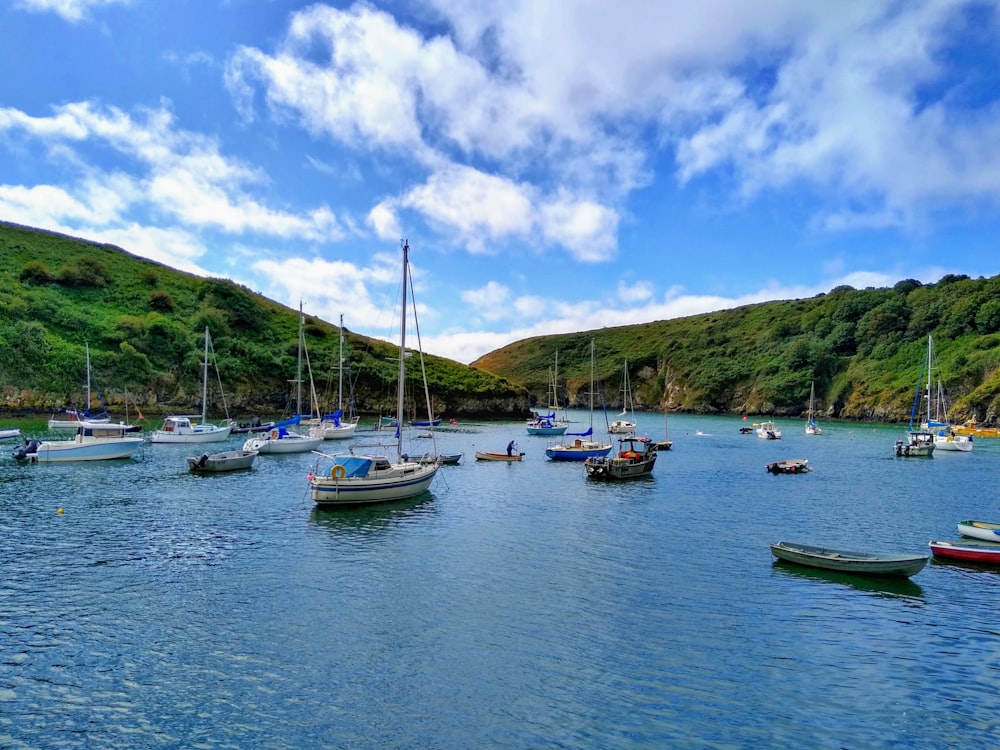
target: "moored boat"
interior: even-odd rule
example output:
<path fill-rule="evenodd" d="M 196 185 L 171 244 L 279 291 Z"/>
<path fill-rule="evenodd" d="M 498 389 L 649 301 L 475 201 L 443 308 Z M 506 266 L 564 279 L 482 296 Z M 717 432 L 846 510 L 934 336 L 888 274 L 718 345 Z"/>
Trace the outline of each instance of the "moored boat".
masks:
<path fill-rule="evenodd" d="M 12 455 L 16 460 L 32 462 L 51 462 L 105 460 L 130 458 L 133 454 L 144 442 L 142 437 L 128 434 L 128 425 L 116 425 L 91 424 L 78 426 L 75 438 L 65 440 L 43 441 L 32 440 L 13 450 Z"/>
<path fill-rule="evenodd" d="M 992 564 L 1000 564 L 1000 544 L 980 539 L 964 539 L 956 542 L 931 540 L 929 546 L 933 554 L 937 558 L 970 562 Z"/>
<path fill-rule="evenodd" d="M 909 431 L 905 438 L 898 439 L 895 444 L 894 449 L 895 455 L 899 457 L 932 457 L 935 449 L 935 445 L 933 436 L 930 432 L 920 431 Z"/>
<path fill-rule="evenodd" d="M 517 461 L 521 461 L 524 455 L 524 452 L 514 453 L 500 453 L 494 452 L 476 451 L 475 456 L 476 460 L 483 461 L 504 461 L 508 462 Z"/>
<path fill-rule="evenodd" d="M 619 439 L 619 450 L 616 456 L 600 456 L 587 458 L 584 462 L 587 477 L 605 480 L 620 480 L 636 478 L 648 475 L 652 472 L 657 458 L 657 449 L 647 437 L 630 437 Z"/>
<path fill-rule="evenodd" d="M 411 456 L 408 454 L 402 454 L 401 457 L 404 461 L 414 461 L 420 463 L 439 463 L 443 465 L 458 465 L 464 453 L 459 453 L 437 454 L 430 453 L 419 456 Z"/>
<path fill-rule="evenodd" d="M 187 460 L 190 471 L 198 473 L 216 473 L 243 470 L 251 468 L 254 460 L 258 454 L 256 451 L 237 450 L 214 453 L 205 453 L 197 457 L 188 457 Z"/>
<path fill-rule="evenodd" d="M 767 420 L 756 425 L 756 433 L 759 438 L 771 440 L 781 439 L 782 435 L 781 429 L 771 420 Z"/>
<path fill-rule="evenodd" d="M 792 458 L 770 463 L 765 466 L 767 471 L 774 474 L 795 474 L 811 472 L 813 468 L 808 465 L 808 460 L 803 458 Z"/>
<path fill-rule="evenodd" d="M 1000 524 L 973 520 L 962 520 L 957 525 L 957 530 L 962 536 L 1000 543 Z"/>
<path fill-rule="evenodd" d="M 16 438 L 20 436 L 21 432 L 19 428 L 4 428 L 0 430 L 0 440 L 6 440 Z"/>
<path fill-rule="evenodd" d="M 793 542 L 781 541 L 770 545 L 772 554 L 778 559 L 806 566 L 864 575 L 897 576 L 908 577 L 914 575 L 924 568 L 929 559 L 929 555 L 904 555 L 861 552 L 830 548 Z"/>

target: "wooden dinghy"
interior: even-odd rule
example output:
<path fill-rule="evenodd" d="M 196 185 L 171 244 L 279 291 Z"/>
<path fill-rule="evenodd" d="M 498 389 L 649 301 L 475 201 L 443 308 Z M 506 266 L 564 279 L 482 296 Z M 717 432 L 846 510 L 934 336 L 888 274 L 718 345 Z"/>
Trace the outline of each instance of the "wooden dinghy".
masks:
<path fill-rule="evenodd" d="M 522 453 L 514 453 L 512 454 L 476 451 L 475 456 L 476 460 L 485 461 L 504 461 L 508 462 L 515 461 L 521 461 L 524 454 Z"/>
<path fill-rule="evenodd" d="M 929 555 L 904 555 L 861 552 L 822 547 L 799 543 L 781 541 L 770 546 L 773 555 L 778 559 L 806 566 L 856 574 L 909 577 L 923 569 L 929 559 Z"/>

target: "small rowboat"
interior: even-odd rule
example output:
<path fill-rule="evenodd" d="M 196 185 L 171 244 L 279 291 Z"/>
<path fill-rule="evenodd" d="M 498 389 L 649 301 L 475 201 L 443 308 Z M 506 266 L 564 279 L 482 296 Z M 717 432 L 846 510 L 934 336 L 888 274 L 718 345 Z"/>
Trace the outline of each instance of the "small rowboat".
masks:
<path fill-rule="evenodd" d="M 1000 564 L 1000 544 L 976 539 L 970 539 L 954 542 L 930 540 L 929 545 L 935 557 L 970 562 L 993 564 Z"/>
<path fill-rule="evenodd" d="M 903 555 L 860 552 L 829 548 L 784 541 L 770 545 L 772 553 L 778 559 L 806 566 L 856 574 L 906 577 L 914 575 L 923 569 L 929 559 L 929 555 Z"/>
<path fill-rule="evenodd" d="M 504 453 L 499 453 L 476 451 L 475 456 L 476 460 L 485 461 L 504 461 L 508 462 L 515 461 L 521 461 L 524 453 L 514 453 L 510 454 Z"/>
<path fill-rule="evenodd" d="M 794 459 L 788 459 L 767 464 L 765 468 L 769 472 L 775 474 L 794 474 L 812 472 L 812 467 L 808 466 L 808 459 L 796 458 Z"/>
<path fill-rule="evenodd" d="M 198 457 L 188 457 L 187 461 L 191 471 L 199 473 L 216 473 L 247 469 L 251 468 L 258 451 L 242 450 L 233 450 L 213 454 L 205 453 Z"/>
<path fill-rule="evenodd" d="M 958 531 L 962 536 L 1000 543 L 1000 524 L 973 520 L 964 520 L 957 524 Z"/>

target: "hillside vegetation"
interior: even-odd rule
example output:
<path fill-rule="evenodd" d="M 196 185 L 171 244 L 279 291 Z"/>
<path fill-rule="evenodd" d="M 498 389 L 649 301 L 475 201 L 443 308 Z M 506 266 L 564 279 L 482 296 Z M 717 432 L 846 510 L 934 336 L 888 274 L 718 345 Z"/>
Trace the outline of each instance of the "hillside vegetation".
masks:
<path fill-rule="evenodd" d="M 83 406 L 86 376 L 85 347 L 89 346 L 93 379 L 111 406 L 135 401 L 145 409 L 200 410 L 204 328 L 209 328 L 220 374 L 228 409 L 234 417 L 241 413 L 293 413 L 292 382 L 297 376 L 299 313 L 229 281 L 186 274 L 131 255 L 119 248 L 0 222 L 0 396 L 6 410 L 39 411 L 70 405 Z M 525 392 L 502 378 L 440 357 L 426 356 L 427 377 L 436 413 L 451 416 L 488 415 L 523 415 L 526 404 Z M 349 369 L 360 411 L 371 414 L 394 413 L 398 355 L 394 345 L 345 332 Z M 339 328 L 309 316 L 305 325 L 307 351 L 318 391 L 329 394 L 339 352 Z M 222 416 L 222 398 L 217 386 L 209 410 Z M 419 379 L 413 358 L 407 374 Z M 413 391 L 422 404 L 422 388 L 413 386 Z"/>
<path fill-rule="evenodd" d="M 558 352 L 559 374 L 576 406 L 586 405 L 589 389 L 591 340 L 595 341 L 604 397 L 616 408 L 621 402 L 622 369 L 627 359 L 635 404 L 654 409 L 662 408 L 669 389 L 671 409 L 694 412 L 799 415 L 806 409 L 812 380 L 823 412 L 828 417 L 877 421 L 908 421 L 930 334 L 934 344 L 934 379 L 943 382 L 953 422 L 973 418 L 993 424 L 1000 413 L 1000 277 L 980 279 L 951 275 L 930 286 L 906 279 L 889 289 L 839 287 L 815 298 L 766 303 L 668 321 L 528 339 L 491 352 L 472 364 L 527 388 L 535 403 L 544 403 L 549 371 Z"/>

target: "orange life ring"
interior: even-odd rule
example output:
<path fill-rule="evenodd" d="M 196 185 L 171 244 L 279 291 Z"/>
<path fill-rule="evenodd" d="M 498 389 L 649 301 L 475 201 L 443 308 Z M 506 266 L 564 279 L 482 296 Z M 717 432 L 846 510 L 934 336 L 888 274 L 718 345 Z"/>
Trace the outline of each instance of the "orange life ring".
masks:
<path fill-rule="evenodd" d="M 338 464 L 331 467 L 331 478 L 336 479 L 343 479 L 346 475 L 346 470 L 343 465 Z"/>

